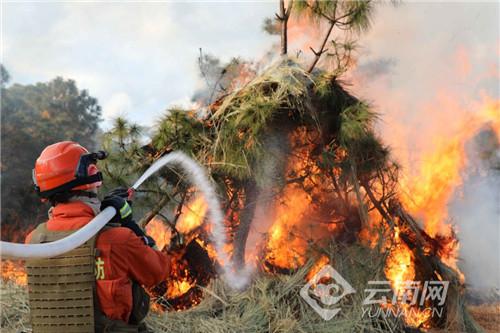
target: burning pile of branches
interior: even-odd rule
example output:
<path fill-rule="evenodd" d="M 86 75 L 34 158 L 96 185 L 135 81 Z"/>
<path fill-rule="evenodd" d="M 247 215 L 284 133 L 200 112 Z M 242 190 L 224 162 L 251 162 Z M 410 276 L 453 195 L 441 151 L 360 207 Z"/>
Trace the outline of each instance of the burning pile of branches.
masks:
<path fill-rule="evenodd" d="M 408 199 L 401 193 L 398 177 L 399 167 L 373 130 L 373 124 L 377 117 L 366 104 L 347 93 L 332 75 L 318 70 L 311 74 L 292 61 L 284 60 L 254 79 L 244 87 L 218 99 L 202 117 L 180 110 L 172 110 L 162 119 L 150 144 L 141 148 L 133 141 L 115 140 L 110 136 L 105 144 L 112 155 L 103 169 L 112 176 L 125 159 L 130 169 L 121 170 L 130 177 L 149 166 L 157 158 L 173 150 L 184 150 L 206 166 L 220 190 L 224 206 L 228 239 L 226 251 L 239 267 L 253 265 L 256 279 L 245 292 L 229 291 L 216 277 L 222 264 L 210 242 L 211 226 L 205 222 L 206 203 L 183 180 L 183 175 L 171 170 L 164 171 L 147 183 L 135 204 L 139 213 L 142 207 L 153 207 L 140 222 L 172 258 L 172 277 L 150 291 L 157 314 L 150 320 L 159 331 L 169 332 L 180 328 L 225 331 L 238 330 L 283 332 L 292 330 L 331 331 L 331 324 L 318 318 L 298 294 L 301 286 L 325 265 L 330 264 L 357 290 L 362 290 L 372 281 L 387 280 L 393 297 L 385 303 L 369 305 L 370 310 L 402 310 L 402 316 L 377 318 L 363 316 L 363 295 L 356 294 L 341 300 L 342 311 L 333 324 L 340 331 L 404 331 L 410 328 L 418 330 L 434 327 L 474 332 L 478 329 L 464 307 L 464 278 L 456 266 L 458 243 L 452 227 L 445 233 L 431 233 L 412 217 L 405 205 Z M 449 283 L 447 301 L 443 304 L 431 298 L 411 305 L 404 300 L 423 294 L 424 285 L 415 285 L 408 293 L 407 281 L 439 281 Z M 429 310 L 437 308 L 441 315 L 436 319 Z M 172 314 L 163 310 L 188 310 Z"/>
<path fill-rule="evenodd" d="M 399 167 L 372 128 L 377 116 L 366 104 L 347 93 L 332 75 L 318 70 L 311 74 L 292 61 L 286 59 L 251 81 L 243 88 L 221 97 L 209 107 L 208 113 L 201 117 L 174 109 L 162 120 L 151 143 L 142 150 L 141 160 L 152 160 L 172 150 L 184 150 L 205 164 L 221 190 L 225 209 L 228 240 L 227 251 L 239 267 L 254 265 L 256 274 L 276 276 L 297 274 L 313 258 L 319 260 L 310 271 L 315 273 L 327 262 L 338 269 L 340 253 L 330 247 L 350 249 L 357 249 L 378 258 L 364 264 L 369 268 L 365 274 L 348 270 L 346 280 L 355 281 L 387 280 L 394 296 L 384 307 L 403 309 L 405 314 L 399 317 L 401 327 L 424 329 L 435 327 L 474 330 L 474 324 L 463 306 L 464 278 L 456 266 L 458 242 L 452 228 L 445 227 L 446 232 L 429 232 L 423 227 L 426 221 L 417 222 L 405 207 L 409 199 L 401 191 L 398 175 Z M 165 299 L 163 308 L 185 309 L 201 301 L 206 286 L 221 265 L 209 241 L 210 229 L 206 226 L 191 230 L 187 239 L 180 247 L 184 264 L 178 265 L 178 272 L 165 288 L 155 290 L 156 295 Z M 168 192 L 169 199 L 158 195 L 159 208 L 150 218 L 160 215 L 169 232 L 178 233 L 179 227 L 175 222 L 182 214 L 170 218 L 162 210 L 182 212 L 187 197 L 193 202 L 192 189 L 180 186 L 182 175 L 167 172 L 149 185 L 157 187 L 156 192 Z M 423 292 L 424 281 L 449 281 L 448 301 L 444 304 L 431 300 L 418 304 L 406 304 L 400 300 L 411 280 L 423 283 L 403 297 L 415 297 Z M 197 216 L 197 224 L 202 224 L 205 209 L 196 208 L 183 211 L 187 219 Z M 187 303 L 177 296 L 172 302 L 172 287 L 176 284 L 176 291 L 189 296 Z M 194 268 L 189 262 L 201 257 L 205 264 Z M 430 307 L 439 309 L 442 315 L 435 319 L 429 311 Z M 193 241 L 198 249 L 190 254 Z"/>

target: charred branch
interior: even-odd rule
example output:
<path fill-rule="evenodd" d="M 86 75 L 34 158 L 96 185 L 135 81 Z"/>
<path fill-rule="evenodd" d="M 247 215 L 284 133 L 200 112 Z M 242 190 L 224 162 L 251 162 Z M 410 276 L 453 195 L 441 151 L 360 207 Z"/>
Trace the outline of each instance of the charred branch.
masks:
<path fill-rule="evenodd" d="M 394 225 L 393 219 L 389 214 L 384 208 L 379 200 L 376 198 L 369 185 L 366 181 L 362 182 L 361 183 L 363 188 L 368 196 L 368 197 L 374 206 L 379 212 L 384 219 L 392 226 Z"/>

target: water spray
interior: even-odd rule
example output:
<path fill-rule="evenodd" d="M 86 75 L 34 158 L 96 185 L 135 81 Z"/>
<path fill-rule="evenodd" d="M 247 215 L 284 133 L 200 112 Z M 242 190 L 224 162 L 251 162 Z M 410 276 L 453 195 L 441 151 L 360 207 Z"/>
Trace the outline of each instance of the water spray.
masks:
<path fill-rule="evenodd" d="M 139 188 L 148 178 L 166 165 L 173 164 L 182 168 L 190 182 L 201 191 L 208 207 L 208 219 L 212 226 L 212 237 L 218 257 L 223 264 L 223 277 L 231 287 L 239 289 L 245 286 L 249 280 L 250 268 L 244 268 L 237 271 L 234 264 L 224 250 L 224 246 L 227 242 L 224 227 L 224 215 L 216 191 L 205 170 L 195 161 L 182 152 L 175 151 L 164 156 L 151 165 L 131 187 L 131 193 Z M 107 207 L 86 225 L 69 236 L 53 242 L 40 244 L 23 244 L 0 241 L 0 256 L 4 259 L 26 259 L 55 257 L 79 247 L 92 237 L 113 218 L 117 211 L 112 207 Z"/>

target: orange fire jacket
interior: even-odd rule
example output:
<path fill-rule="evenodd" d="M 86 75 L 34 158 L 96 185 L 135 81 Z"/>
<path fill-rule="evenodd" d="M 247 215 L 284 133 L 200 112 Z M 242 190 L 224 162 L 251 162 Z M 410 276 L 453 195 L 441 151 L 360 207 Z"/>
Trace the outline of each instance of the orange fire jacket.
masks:
<path fill-rule="evenodd" d="M 167 255 L 148 246 L 128 228 L 120 227 L 115 227 L 102 231 L 96 239 L 96 247 L 99 251 L 99 255 L 96 259 L 96 279 L 97 297 L 101 310 L 108 318 L 128 322 L 132 307 L 132 286 L 131 279 L 146 287 L 151 287 L 165 280 L 170 272 L 170 262 Z M 79 229 L 95 217 L 91 207 L 79 201 L 55 205 L 52 214 L 52 218 L 48 220 L 46 228 L 50 231 L 66 231 Z M 30 233 L 26 239 L 27 244 L 31 237 Z"/>

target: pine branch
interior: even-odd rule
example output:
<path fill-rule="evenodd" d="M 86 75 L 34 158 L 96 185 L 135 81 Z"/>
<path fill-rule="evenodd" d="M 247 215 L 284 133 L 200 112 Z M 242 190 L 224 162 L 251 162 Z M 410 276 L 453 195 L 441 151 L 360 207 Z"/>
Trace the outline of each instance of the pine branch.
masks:
<path fill-rule="evenodd" d="M 311 50 L 315 56 L 307 72 L 311 73 L 314 69 L 323 54 L 329 50 L 325 48 L 327 43 L 329 39 L 334 27 L 337 26 L 341 28 L 346 22 L 339 21 L 353 15 L 356 11 L 350 11 L 336 18 L 337 12 L 337 6 L 336 2 L 333 11 L 333 16 L 331 17 L 327 15 L 316 7 L 317 6 L 312 6 L 308 4 L 311 10 L 329 22 L 329 26 L 320 47 L 318 51 L 317 51 L 310 47 Z M 353 22 L 352 21 L 347 22 Z"/>

